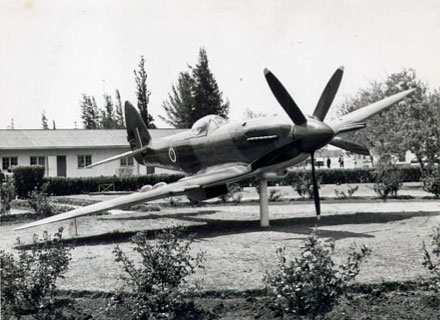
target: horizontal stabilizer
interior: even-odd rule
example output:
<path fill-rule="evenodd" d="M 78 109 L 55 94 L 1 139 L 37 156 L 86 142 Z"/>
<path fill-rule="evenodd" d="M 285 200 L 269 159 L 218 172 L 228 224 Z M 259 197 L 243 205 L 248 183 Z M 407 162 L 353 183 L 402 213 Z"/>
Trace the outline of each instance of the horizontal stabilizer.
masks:
<path fill-rule="evenodd" d="M 351 152 L 363 155 L 370 155 L 369 149 L 364 146 L 353 142 L 352 142 L 344 140 L 338 137 L 334 137 L 329 143 L 330 144 L 337 147 L 348 151 Z"/>
<path fill-rule="evenodd" d="M 96 166 L 113 161 L 124 158 L 137 155 L 143 152 L 148 149 L 148 147 L 144 147 L 133 151 L 130 151 L 114 156 L 95 163 L 93 163 L 87 166 L 86 168 L 90 168 Z"/>

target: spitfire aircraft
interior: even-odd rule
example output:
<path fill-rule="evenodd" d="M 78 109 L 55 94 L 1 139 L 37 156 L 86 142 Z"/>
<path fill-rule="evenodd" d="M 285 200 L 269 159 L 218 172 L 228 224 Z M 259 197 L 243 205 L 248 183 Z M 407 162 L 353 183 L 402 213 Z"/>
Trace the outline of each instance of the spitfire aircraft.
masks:
<path fill-rule="evenodd" d="M 190 130 L 160 139 L 152 139 L 144 123 L 135 108 L 127 101 L 125 105 L 125 113 L 128 138 L 131 151 L 107 159 L 91 165 L 92 166 L 122 158 L 133 156 L 140 164 L 184 171 L 188 176 L 170 184 L 160 183 L 153 186 L 147 185 L 135 193 L 80 208 L 26 224 L 16 229 L 22 229 L 91 214 L 120 207 L 171 196 L 186 195 L 189 199 L 201 201 L 228 193 L 227 184 L 251 177 L 260 177 L 262 181 L 283 177 L 286 173 L 286 169 L 303 161 L 310 157 L 311 161 L 314 196 L 316 213 L 319 217 L 321 210 L 314 163 L 314 152 L 328 144 L 356 153 L 368 155 L 369 151 L 363 146 L 339 137 L 341 133 L 361 129 L 366 126 L 365 120 L 377 113 L 382 111 L 409 95 L 414 89 L 404 91 L 342 116 L 328 123 L 323 122 L 339 87 L 343 73 L 343 67 L 339 67 L 334 73 L 325 88 L 312 115 L 308 116 L 304 114 L 278 79 L 266 68 L 264 74 L 271 91 L 290 119 L 277 116 L 260 118 L 231 123 L 218 115 L 208 115 L 196 121 Z"/>

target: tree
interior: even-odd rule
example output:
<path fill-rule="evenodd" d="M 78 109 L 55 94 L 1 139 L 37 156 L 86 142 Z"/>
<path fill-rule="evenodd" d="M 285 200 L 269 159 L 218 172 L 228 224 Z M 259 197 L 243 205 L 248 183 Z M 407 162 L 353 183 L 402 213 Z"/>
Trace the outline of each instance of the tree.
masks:
<path fill-rule="evenodd" d="M 42 129 L 47 130 L 49 129 L 48 124 L 48 120 L 45 114 L 45 112 L 43 109 L 41 116 L 42 125 Z"/>
<path fill-rule="evenodd" d="M 138 108 L 140 112 L 142 118 L 148 129 L 149 128 L 157 128 L 153 123 L 154 119 L 148 111 L 148 107 L 149 99 L 151 92 L 148 90 L 146 82 L 148 76 L 145 69 L 145 60 L 142 55 L 140 61 L 138 65 L 139 70 L 134 70 L 135 79 L 136 83 L 136 91 L 138 103 Z"/>
<path fill-rule="evenodd" d="M 219 89 L 214 76 L 209 68 L 207 54 L 205 48 L 200 48 L 199 53 L 199 60 L 197 65 L 192 69 L 193 89 L 194 107 L 191 115 L 192 119 L 197 119 L 210 114 L 215 114 L 227 118 L 229 110 L 229 101 L 223 102 L 222 93 Z"/>
<path fill-rule="evenodd" d="M 115 96 L 116 97 L 115 112 L 115 119 L 118 128 L 125 128 L 123 112 L 122 108 L 122 104 L 119 90 L 117 88 Z"/>
<path fill-rule="evenodd" d="M 82 121 L 85 129 L 118 129 L 125 128 L 123 117 L 121 98 L 118 90 L 116 90 L 116 104 L 114 104 L 111 95 L 104 93 L 104 107 L 101 108 L 97 106 L 96 101 L 94 97 L 83 94 L 80 103 Z"/>
<path fill-rule="evenodd" d="M 418 161 L 421 167 L 422 171 L 431 170 L 435 164 L 440 164 L 440 91 L 437 90 L 432 93 L 427 93 L 417 108 L 410 108 L 407 122 L 403 123 L 402 128 L 402 132 L 406 146 L 411 152 L 415 154 Z M 428 168 L 425 167 L 427 163 Z"/>
<path fill-rule="evenodd" d="M 163 106 L 167 114 L 168 119 L 161 117 L 163 120 L 177 128 L 187 128 L 192 126 L 194 122 L 204 116 L 211 114 L 215 114 L 227 118 L 229 110 L 229 101 L 223 102 L 222 93 L 219 89 L 216 81 L 212 73 L 209 68 L 207 55 L 205 49 L 201 48 L 199 52 L 199 59 L 198 63 L 193 69 L 190 65 L 191 73 L 187 72 L 180 72 L 177 84 L 172 86 L 172 91 L 168 96 L 168 100 L 164 101 Z"/>
<path fill-rule="evenodd" d="M 166 112 L 168 119 L 161 116 L 159 117 L 175 128 L 190 128 L 195 121 L 191 116 L 193 112 L 194 105 L 194 101 L 192 93 L 193 80 L 188 72 L 181 72 L 178 79 L 177 84 L 172 86 L 172 93 L 168 93 L 168 100 L 164 101 L 162 105 Z"/>
<path fill-rule="evenodd" d="M 101 127 L 104 129 L 113 129 L 117 127 L 117 123 L 115 119 L 115 113 L 114 111 L 112 98 L 109 94 L 104 94 L 104 104 L 105 102 L 104 108 L 100 110 L 101 114 Z"/>
<path fill-rule="evenodd" d="M 345 114 L 407 89 L 413 88 L 417 89 L 413 93 L 398 103 L 398 105 L 380 113 L 367 120 L 367 128 L 353 133 L 347 133 L 352 139 L 365 145 L 373 151 L 379 157 L 379 161 L 386 163 L 391 163 L 395 156 L 403 154 L 410 150 L 415 154 L 418 159 L 422 159 L 424 155 L 416 145 L 425 145 L 427 137 L 420 134 L 421 130 L 425 125 L 420 116 L 415 116 L 424 112 L 425 107 L 423 106 L 428 96 L 426 87 L 421 81 L 417 79 L 415 71 L 411 69 L 404 69 L 403 71 L 392 74 L 383 82 L 379 82 L 373 81 L 368 88 L 360 90 L 354 97 L 348 97 L 339 109 L 340 114 Z"/>
<path fill-rule="evenodd" d="M 97 129 L 101 128 L 101 124 L 100 113 L 94 97 L 92 96 L 87 96 L 86 94 L 82 94 L 82 100 L 80 100 L 81 116 L 83 124 L 85 129 Z"/>

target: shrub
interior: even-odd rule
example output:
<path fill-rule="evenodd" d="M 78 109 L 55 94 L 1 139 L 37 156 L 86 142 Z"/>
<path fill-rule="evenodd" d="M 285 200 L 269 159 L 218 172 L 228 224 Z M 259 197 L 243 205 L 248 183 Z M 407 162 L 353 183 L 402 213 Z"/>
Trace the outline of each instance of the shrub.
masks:
<path fill-rule="evenodd" d="M 13 175 L 14 183 L 18 197 L 22 198 L 26 198 L 29 192 L 33 191 L 35 188 L 39 189 L 43 183 L 44 171 L 45 171 L 44 167 L 40 166 L 20 166 L 13 168 Z"/>
<path fill-rule="evenodd" d="M 397 197 L 398 190 L 401 188 L 402 184 L 401 172 L 396 166 L 390 165 L 385 165 L 377 167 L 375 174 L 375 179 L 374 190 L 378 195 L 380 197 L 385 200 L 387 199 L 390 194 L 393 197 Z"/>
<path fill-rule="evenodd" d="M 47 184 L 44 184 L 39 191 L 36 187 L 28 196 L 27 202 L 30 208 L 34 210 L 35 214 L 41 217 L 46 217 L 71 210 L 73 208 L 69 206 L 65 206 L 57 204 L 52 204 L 49 200 L 49 196 L 46 191 L 47 191 Z"/>
<path fill-rule="evenodd" d="M 7 182 L 5 183 L 1 183 L 0 186 L 0 215 L 5 215 L 10 213 L 11 205 L 11 203 L 15 196 L 15 189 L 12 183 Z"/>
<path fill-rule="evenodd" d="M 440 168 L 435 168 L 437 169 L 431 170 L 427 173 L 425 175 L 422 180 L 423 184 L 423 189 L 428 192 L 432 193 L 437 198 L 439 198 L 440 194 Z"/>
<path fill-rule="evenodd" d="M 124 273 L 121 277 L 124 282 L 132 291 L 132 295 L 119 294 L 114 303 L 108 307 L 109 312 L 115 308 L 119 309 L 121 305 L 126 308 L 129 313 L 127 317 L 133 319 L 172 319 L 179 318 L 184 319 L 189 318 L 189 312 L 195 312 L 195 307 L 192 301 L 187 302 L 184 298 L 186 292 L 182 285 L 186 283 L 186 277 L 194 273 L 197 268 L 202 268 L 203 254 L 199 252 L 195 257 L 190 254 L 193 237 L 186 240 L 178 239 L 182 235 L 183 229 L 176 229 L 167 230 L 157 235 L 157 241 L 149 240 L 147 232 L 140 232 L 133 237 L 134 251 L 140 255 L 141 260 L 139 267 L 117 246 L 113 251 L 116 257 L 116 262 L 121 263 Z M 202 318 L 202 312 L 194 318 Z"/>
<path fill-rule="evenodd" d="M 272 295 L 275 307 L 282 313 L 293 313 L 299 315 L 311 314 L 313 316 L 330 311 L 341 295 L 345 293 L 348 283 L 358 275 L 362 261 L 372 252 L 368 247 L 363 246 L 357 251 L 355 245 L 351 246 L 346 262 L 335 269 L 335 264 L 331 257 L 334 247 L 334 241 L 324 243 L 320 242 L 314 232 L 305 240 L 301 256 L 288 263 L 283 248 L 279 248 L 277 252 L 279 260 L 279 269 L 271 273 L 267 272 L 264 280 L 268 292 Z"/>
<path fill-rule="evenodd" d="M 225 203 L 228 201 L 232 201 L 236 203 L 240 203 L 242 198 L 242 194 L 240 193 L 244 190 L 243 189 L 238 183 L 232 183 L 227 185 L 228 193 L 219 197 L 222 202 Z"/>
<path fill-rule="evenodd" d="M 47 189 L 44 185 L 39 191 L 36 187 L 32 192 L 29 193 L 28 198 L 28 202 L 30 206 L 35 212 L 37 215 L 43 217 L 47 217 L 53 215 L 53 212 L 52 207 L 49 202 L 49 197 L 47 193 L 45 192 Z"/>
<path fill-rule="evenodd" d="M 428 269 L 433 276 L 432 282 L 429 287 L 436 292 L 440 292 L 440 225 L 433 228 L 434 233 L 430 236 L 432 237 L 431 244 L 432 247 L 431 252 L 426 247 L 425 243 L 423 242 L 424 259 L 423 266 Z"/>
<path fill-rule="evenodd" d="M 52 240 L 48 240 L 47 232 L 42 242 L 38 236 L 34 235 L 34 245 L 30 253 L 22 249 L 17 260 L 13 255 L 2 250 L 0 251 L 2 288 L 1 293 L 1 301 L 2 315 L 9 316 L 14 316 L 19 318 L 23 315 L 32 315 L 37 318 L 46 319 L 55 318 L 59 318 L 59 315 L 53 313 L 55 309 L 56 280 L 63 277 L 63 274 L 68 270 L 71 257 L 70 248 L 65 247 L 61 241 L 62 235 L 62 227 L 54 235 Z M 17 239 L 17 245 L 21 244 L 19 239 Z"/>
<path fill-rule="evenodd" d="M 351 187 L 353 186 L 347 185 L 348 189 L 347 188 L 347 193 L 343 192 L 345 191 L 340 191 L 336 189 L 334 191 L 335 193 L 337 198 L 350 199 L 353 197 L 354 193 L 358 190 L 359 186 Z"/>
<path fill-rule="evenodd" d="M 297 178 L 291 185 L 295 190 L 301 197 L 306 197 L 306 195 L 309 199 L 313 199 L 313 182 L 312 178 L 310 173 L 310 175 L 302 175 Z M 319 190 L 321 180 L 319 176 L 317 178 L 318 188 Z"/>
<path fill-rule="evenodd" d="M 269 192 L 269 201 L 276 202 L 276 201 L 280 201 L 283 195 L 280 191 L 279 189 L 270 189 Z"/>

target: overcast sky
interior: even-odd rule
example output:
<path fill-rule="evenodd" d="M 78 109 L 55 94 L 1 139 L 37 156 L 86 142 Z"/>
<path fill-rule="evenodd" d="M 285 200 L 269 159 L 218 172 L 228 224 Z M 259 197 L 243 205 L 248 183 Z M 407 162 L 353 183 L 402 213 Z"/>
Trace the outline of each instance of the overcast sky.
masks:
<path fill-rule="evenodd" d="M 440 88 L 440 0 L 362 0 L 330 1 L 292 0 L 280 1 L 202 0 L 168 1 L 144 0 L 134 1 L 120 0 L 92 1 L 0 0 L 0 128 L 6 128 L 13 117 L 16 128 L 40 128 L 43 108 L 50 121 L 55 120 L 58 128 L 73 128 L 75 120 L 81 128 L 79 102 L 82 93 L 94 95 L 101 106 L 103 92 L 114 94 L 114 90 L 119 88 L 123 100 L 136 101 L 133 71 L 137 66 L 141 54 L 145 56 L 151 94 L 149 108 L 159 126 L 167 126 L 157 116 L 163 113 L 162 103 L 179 73 L 187 69 L 187 64 L 196 65 L 199 47 L 206 47 L 211 69 L 224 95 L 231 103 L 231 118 L 240 119 L 247 107 L 258 112 L 276 113 L 280 110 L 264 79 L 263 70 L 266 66 L 276 74 L 302 109 L 311 114 L 328 79 L 338 66 L 345 65 L 345 75 L 334 105 L 374 80 L 382 80 L 389 74 L 410 67 L 416 69 L 419 78 L 434 88 Z"/>

